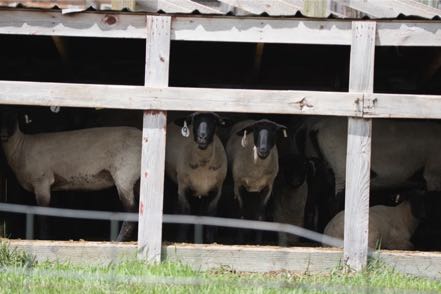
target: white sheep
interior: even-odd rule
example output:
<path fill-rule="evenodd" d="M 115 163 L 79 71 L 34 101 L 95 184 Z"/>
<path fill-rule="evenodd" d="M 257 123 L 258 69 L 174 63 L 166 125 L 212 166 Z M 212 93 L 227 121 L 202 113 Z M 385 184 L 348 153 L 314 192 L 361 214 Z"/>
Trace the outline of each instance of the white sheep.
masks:
<path fill-rule="evenodd" d="M 8 163 L 14 172 L 21 186 L 28 191 L 33 192 L 36 197 L 37 204 L 41 206 L 49 206 L 51 198 L 51 191 L 82 190 L 99 190 L 116 186 L 120 200 L 126 211 L 137 211 L 134 190 L 135 184 L 140 177 L 141 145 L 142 132 L 137 129 L 128 127 L 112 127 L 94 128 L 63 132 L 45 133 L 30 135 L 24 134 L 20 131 L 16 114 L 3 113 L 1 130 L 2 144 Z M 118 241 L 127 240 L 134 228 L 134 223 L 124 222 L 118 237 Z"/>
<path fill-rule="evenodd" d="M 411 202 L 422 201 L 421 196 L 419 199 L 411 200 L 406 200 L 394 207 L 381 205 L 374 206 L 369 208 L 369 227 L 368 246 L 373 249 L 379 247 L 384 249 L 408 250 L 413 249 L 413 245 L 410 240 L 419 223 L 418 214 L 413 206 Z M 325 229 L 324 234 L 337 238 L 343 239 L 344 235 L 344 211 L 340 211 L 329 223 Z M 417 214 L 414 216 L 413 212 Z"/>
<path fill-rule="evenodd" d="M 423 175 L 429 191 L 441 191 L 441 144 L 441 125 L 435 122 L 425 121 L 398 120 L 374 119 L 372 123 L 372 153 L 371 168 L 372 172 L 371 189 L 377 189 L 399 187 L 404 185 L 423 168 Z M 310 140 L 306 140 L 306 151 L 308 156 L 320 156 L 320 153 L 329 164 L 335 174 L 336 194 L 344 190 L 345 183 L 347 133 L 347 118 L 328 117 L 330 118 L 308 119 L 306 124 L 309 136 L 315 133 L 317 145 Z"/>
<path fill-rule="evenodd" d="M 265 208 L 271 195 L 274 181 L 278 173 L 279 168 L 278 157 L 278 152 L 276 144 L 277 134 L 283 131 L 286 135 L 286 127 L 280 125 L 268 120 L 261 120 L 257 121 L 247 120 L 238 123 L 233 126 L 226 148 L 228 159 L 232 172 L 234 184 L 234 196 L 237 200 L 241 209 L 242 217 L 263 220 L 265 212 Z M 257 195 L 245 196 L 245 192 L 260 193 Z"/>
<path fill-rule="evenodd" d="M 221 126 L 225 125 L 225 120 L 215 113 L 207 112 L 196 112 L 184 119 L 173 122 L 168 124 L 167 129 L 166 160 L 165 165 L 166 169 L 166 173 L 178 186 L 178 198 L 179 212 L 184 213 L 189 213 L 199 208 L 199 211 L 192 212 L 212 215 L 216 214 L 217 204 L 222 193 L 222 186 L 227 173 L 227 159 L 224 147 L 215 132 L 217 126 Z M 192 207 L 191 202 L 199 202 L 203 202 L 202 207 Z"/>

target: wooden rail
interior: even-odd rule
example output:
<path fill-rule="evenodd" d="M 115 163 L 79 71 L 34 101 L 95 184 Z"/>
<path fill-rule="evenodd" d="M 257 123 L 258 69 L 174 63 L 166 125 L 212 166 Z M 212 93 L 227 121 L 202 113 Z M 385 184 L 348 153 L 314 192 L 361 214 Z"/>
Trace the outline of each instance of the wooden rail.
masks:
<path fill-rule="evenodd" d="M 328 273 L 343 264 L 343 253 L 341 249 L 327 248 L 317 248 L 258 246 L 236 246 L 184 244 L 174 244 L 172 245 L 164 245 L 161 249 L 163 261 L 178 262 L 187 265 L 196 270 L 205 270 L 227 268 L 233 271 L 248 272 L 255 272 L 290 271 L 300 273 Z M 137 255 L 137 243 L 122 243 L 79 241 L 45 241 L 9 240 L 10 246 L 23 250 L 36 256 L 37 260 L 44 261 L 50 261 L 71 262 L 75 264 L 108 264 L 125 260 L 135 259 Z M 441 278 L 441 253 L 382 250 L 375 255 L 383 262 L 403 273 L 439 279 Z"/>
<path fill-rule="evenodd" d="M 172 16 L 170 36 L 172 40 L 198 41 L 205 41 L 246 42 L 339 45 L 351 45 L 352 31 L 351 22 L 343 20 L 323 19 L 319 20 L 292 18 L 274 18 L 211 16 Z M 0 9 L 0 34 L 63 36 L 118 38 L 129 38 L 146 39 L 147 29 L 146 14 L 131 14 L 120 12 L 87 12 L 71 15 L 63 15 L 59 12 L 53 12 L 34 10 Z M 422 20 L 418 21 L 386 20 L 384 21 L 376 21 L 376 46 L 441 46 L 441 21 Z"/>

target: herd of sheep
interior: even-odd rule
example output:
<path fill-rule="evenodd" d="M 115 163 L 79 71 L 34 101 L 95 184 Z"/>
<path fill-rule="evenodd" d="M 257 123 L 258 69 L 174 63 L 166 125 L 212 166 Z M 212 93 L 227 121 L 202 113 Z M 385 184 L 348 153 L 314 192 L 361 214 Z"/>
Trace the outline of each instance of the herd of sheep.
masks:
<path fill-rule="evenodd" d="M 235 122 L 214 112 L 196 112 L 171 122 L 167 125 L 167 137 L 165 170 L 167 178 L 176 185 L 175 213 L 223 216 L 218 208 L 220 202 L 236 204 L 238 208 L 234 215 L 241 218 L 259 220 L 269 220 L 301 226 L 343 239 L 344 216 L 343 205 L 345 181 L 347 118 L 307 118 L 300 123 L 286 126 L 268 119 L 246 120 Z M 125 211 L 137 211 L 137 186 L 140 176 L 141 148 L 141 131 L 132 127 L 105 127 L 29 135 L 20 131 L 17 113 L 5 111 L 1 113 L 1 135 L 3 149 L 8 163 L 21 186 L 34 194 L 38 205 L 50 206 L 51 191 L 72 190 L 98 190 L 115 186 Z M 411 249 L 413 245 L 410 240 L 419 222 L 426 214 L 423 198 L 429 193 L 441 190 L 441 159 L 438 152 L 441 148 L 441 124 L 424 121 L 374 120 L 372 140 L 371 187 L 372 193 L 386 189 L 407 191 L 397 196 L 397 206 L 376 205 L 370 208 L 369 233 L 369 246 L 393 249 Z M 133 235 L 135 223 L 124 222 L 117 240 L 126 240 Z M 291 245 L 299 243 L 300 237 L 280 234 L 278 238 Z M 215 240 L 215 231 L 207 229 L 205 236 L 207 243 Z M 182 241 L 187 237 L 188 232 L 184 229 L 179 231 Z M 277 144 L 284 142 L 289 147 L 278 150 Z M 229 130 L 228 135 L 220 135 L 219 129 Z"/>

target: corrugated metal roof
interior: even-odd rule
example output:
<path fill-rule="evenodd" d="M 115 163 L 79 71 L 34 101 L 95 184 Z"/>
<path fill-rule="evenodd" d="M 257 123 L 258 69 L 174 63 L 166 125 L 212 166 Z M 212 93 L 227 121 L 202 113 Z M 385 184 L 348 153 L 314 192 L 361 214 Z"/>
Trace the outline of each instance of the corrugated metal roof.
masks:
<path fill-rule="evenodd" d="M 149 12 L 182 13 L 187 14 L 194 13 L 223 15 L 227 14 L 234 15 L 259 15 L 282 16 L 294 16 L 300 13 L 307 16 L 304 7 L 304 0 L 0 0 L 0 6 L 13 7 L 41 8 L 45 9 L 58 8 L 64 13 L 80 12 L 92 8 L 98 10 L 121 10 L 126 9 L 130 11 Z M 402 16 L 430 19 L 441 18 L 441 0 L 330 0 L 327 6 L 326 15 L 341 18 L 359 18 L 366 17 L 374 19 L 395 18 Z"/>

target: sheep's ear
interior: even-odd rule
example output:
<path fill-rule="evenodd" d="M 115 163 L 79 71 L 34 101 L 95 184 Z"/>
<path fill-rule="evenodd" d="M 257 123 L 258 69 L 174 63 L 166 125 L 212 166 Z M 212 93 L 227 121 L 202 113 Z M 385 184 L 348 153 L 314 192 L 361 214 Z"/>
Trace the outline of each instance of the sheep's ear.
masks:
<path fill-rule="evenodd" d="M 187 118 L 180 118 L 175 120 L 174 122 L 177 126 L 182 127 L 184 126 L 184 122 L 187 122 L 187 125 L 191 125 L 191 120 L 192 122 L 191 117 L 189 120 L 189 117 L 185 117 Z"/>
<path fill-rule="evenodd" d="M 282 134 L 284 138 L 288 138 L 288 132 L 287 134 L 288 128 L 286 126 L 279 124 L 276 123 L 277 130 Z"/>
<path fill-rule="evenodd" d="M 232 124 L 232 120 L 228 118 L 220 117 L 218 119 L 218 126 L 223 127 L 230 127 Z"/>
<path fill-rule="evenodd" d="M 245 131 L 246 131 L 247 134 L 249 134 L 253 132 L 254 128 L 254 124 L 247 126 L 236 132 L 236 135 L 241 136 L 243 136 Z"/>

